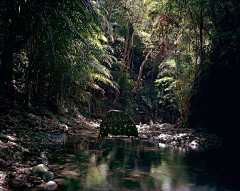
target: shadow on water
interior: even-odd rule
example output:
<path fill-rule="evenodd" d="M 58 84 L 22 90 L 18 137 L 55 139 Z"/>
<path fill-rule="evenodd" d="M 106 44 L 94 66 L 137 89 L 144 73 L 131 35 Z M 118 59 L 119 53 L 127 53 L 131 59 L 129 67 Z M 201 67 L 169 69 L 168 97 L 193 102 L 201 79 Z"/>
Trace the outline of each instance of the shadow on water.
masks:
<path fill-rule="evenodd" d="M 113 139 L 107 138 L 103 140 L 101 148 L 96 148 L 94 151 L 95 140 L 82 140 L 79 136 L 71 137 L 62 151 L 54 154 L 51 159 L 52 166 L 51 168 L 55 175 L 55 180 L 58 184 L 58 190 L 107 190 L 147 190 L 170 191 L 193 191 L 197 190 L 202 191 L 234 190 L 234 186 L 226 177 L 224 172 L 217 168 L 208 160 L 211 153 L 197 150 L 189 150 L 185 148 L 179 148 L 171 146 L 160 147 L 161 145 L 155 143 L 141 142 L 135 139 L 133 146 L 130 139 Z"/>

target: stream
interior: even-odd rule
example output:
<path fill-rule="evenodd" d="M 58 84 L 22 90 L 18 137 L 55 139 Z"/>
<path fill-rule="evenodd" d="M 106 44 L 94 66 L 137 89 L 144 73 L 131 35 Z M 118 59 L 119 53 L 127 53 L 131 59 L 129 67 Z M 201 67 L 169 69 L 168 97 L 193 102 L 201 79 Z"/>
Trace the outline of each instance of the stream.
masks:
<path fill-rule="evenodd" d="M 94 135 L 85 137 L 81 136 L 71 136 L 65 144 L 61 151 L 54 153 L 50 159 L 51 169 L 55 175 L 54 181 L 58 184 L 58 190 L 70 191 L 91 190 L 147 190 L 170 191 L 226 191 L 239 190 L 239 169 L 234 164 L 234 156 L 228 157 L 227 153 L 222 153 L 220 149 L 202 150 L 200 149 L 184 148 L 168 145 L 163 145 L 160 143 L 153 143 L 146 141 L 133 140 L 125 138 L 107 138 L 103 139 L 102 144 L 98 143 L 95 148 L 95 140 Z"/>

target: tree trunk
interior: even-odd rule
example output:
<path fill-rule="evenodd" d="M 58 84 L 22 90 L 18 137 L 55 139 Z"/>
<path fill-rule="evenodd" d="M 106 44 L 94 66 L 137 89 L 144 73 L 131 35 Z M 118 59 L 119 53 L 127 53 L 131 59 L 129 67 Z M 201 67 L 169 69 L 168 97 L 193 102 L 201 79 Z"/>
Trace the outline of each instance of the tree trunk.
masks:
<path fill-rule="evenodd" d="M 126 36 L 124 51 L 123 59 L 121 67 L 121 69 L 118 79 L 118 85 L 119 83 L 121 78 L 125 67 L 126 66 L 125 62 L 127 54 L 128 45 L 129 35 L 131 23 L 129 22 L 128 21 L 128 26 Z M 119 91 L 116 90 L 115 101 L 118 99 L 118 95 Z"/>
<path fill-rule="evenodd" d="M 152 48 L 146 56 L 140 67 L 140 69 L 138 77 L 135 85 L 132 91 L 132 96 L 136 91 L 137 89 L 142 76 L 142 74 L 143 68 L 148 59 L 148 58 L 152 52 Z"/>

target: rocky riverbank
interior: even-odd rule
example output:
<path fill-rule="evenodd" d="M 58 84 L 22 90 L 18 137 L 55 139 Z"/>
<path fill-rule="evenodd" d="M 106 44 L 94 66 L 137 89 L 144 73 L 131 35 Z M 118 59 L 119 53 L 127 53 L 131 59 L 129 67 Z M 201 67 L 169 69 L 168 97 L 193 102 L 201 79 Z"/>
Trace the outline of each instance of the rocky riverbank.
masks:
<path fill-rule="evenodd" d="M 159 143 L 160 147 L 164 147 L 167 145 L 171 145 L 180 147 L 185 148 L 197 149 L 201 148 L 205 149 L 220 146 L 222 143 L 222 139 L 214 134 L 210 134 L 206 133 L 201 129 L 174 128 L 173 125 L 166 123 L 162 124 L 155 124 L 149 125 L 145 124 L 141 125 L 137 125 L 138 130 L 140 139 L 147 140 L 153 142 Z"/>
<path fill-rule="evenodd" d="M 11 120 L 3 131 L 8 139 L 8 143 L 4 140 L 0 140 L 0 191 L 3 190 L 53 190 L 57 189 L 57 184 L 54 180 L 54 175 L 51 171 L 51 164 L 49 164 L 48 160 L 52 153 L 59 151 L 69 135 L 79 134 L 89 136 L 91 135 L 83 132 L 89 131 L 93 132 L 93 137 L 96 137 L 99 126 L 99 122 L 91 122 L 79 114 L 78 114 L 76 118 L 61 118 L 61 120 L 55 118 L 49 119 L 40 117 L 29 113 L 28 118 L 27 125 L 22 125 L 16 117 L 10 117 Z M 140 139 L 157 143 L 162 147 L 169 145 L 193 149 L 215 147 L 221 143 L 221 139 L 214 135 L 204 133 L 202 130 L 186 129 L 177 129 L 168 124 L 152 124 L 150 125 L 145 124 L 136 126 L 138 130 Z"/>
<path fill-rule="evenodd" d="M 0 136 L 0 191 L 5 191 L 9 190 L 13 191 L 18 190 L 54 190 L 58 187 L 54 180 L 54 175 L 51 171 L 51 166 L 48 161 L 48 160 L 52 153 L 59 151 L 69 135 L 78 134 L 81 130 L 94 129 L 94 125 L 80 114 L 76 118 L 62 117 L 59 119 L 53 116 L 54 117 L 49 118 L 37 116 L 29 112 L 24 118 L 19 115 L 8 116 L 5 121 L 6 127 L 2 130 L 4 135 Z"/>

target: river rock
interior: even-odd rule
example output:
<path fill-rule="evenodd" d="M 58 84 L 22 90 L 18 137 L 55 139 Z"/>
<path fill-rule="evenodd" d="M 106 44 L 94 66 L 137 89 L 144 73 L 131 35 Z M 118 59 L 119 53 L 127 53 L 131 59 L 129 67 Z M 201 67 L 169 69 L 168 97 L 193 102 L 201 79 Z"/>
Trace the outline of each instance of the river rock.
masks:
<path fill-rule="evenodd" d="M 49 166 L 49 162 L 46 160 L 45 159 L 42 163 L 46 166 Z"/>
<path fill-rule="evenodd" d="M 32 173 L 35 177 L 36 176 L 42 176 L 44 172 L 48 171 L 48 167 L 43 164 L 40 164 L 38 165 L 34 167 L 33 166 Z"/>
<path fill-rule="evenodd" d="M 47 183 L 43 185 L 43 189 L 44 191 L 48 191 L 53 190 L 57 188 L 57 184 L 53 181 L 51 181 L 47 182 Z"/>
<path fill-rule="evenodd" d="M 198 142 L 195 140 L 194 140 L 188 145 L 191 146 L 195 147 L 199 146 Z"/>
<path fill-rule="evenodd" d="M 65 124 L 61 124 L 60 123 L 59 128 L 64 131 L 68 131 L 69 129 L 69 127 Z"/>
<path fill-rule="evenodd" d="M 46 183 L 47 182 L 53 179 L 54 178 L 54 174 L 50 171 L 46 171 L 48 172 L 44 172 L 43 175 L 43 179 Z"/>
<path fill-rule="evenodd" d="M 24 171 L 25 174 L 30 175 L 32 171 L 30 168 L 25 168 Z"/>
<path fill-rule="evenodd" d="M 162 123 L 164 124 L 160 124 L 159 127 L 161 129 L 171 129 L 172 127 L 172 125 L 168 123 Z"/>
<path fill-rule="evenodd" d="M 166 142 L 169 138 L 170 140 L 171 135 L 167 134 L 163 134 L 163 133 L 158 136 L 158 137 L 161 141 Z"/>
<path fill-rule="evenodd" d="M 142 134 L 138 137 L 140 137 L 140 139 L 148 139 L 148 136 L 144 134 Z"/>
<path fill-rule="evenodd" d="M 43 159 L 48 159 L 50 156 L 51 155 L 47 152 L 43 152 L 42 151 L 41 156 Z"/>
<path fill-rule="evenodd" d="M 150 126 L 150 130 L 155 131 L 160 129 L 160 125 L 158 124 L 151 124 Z"/>

